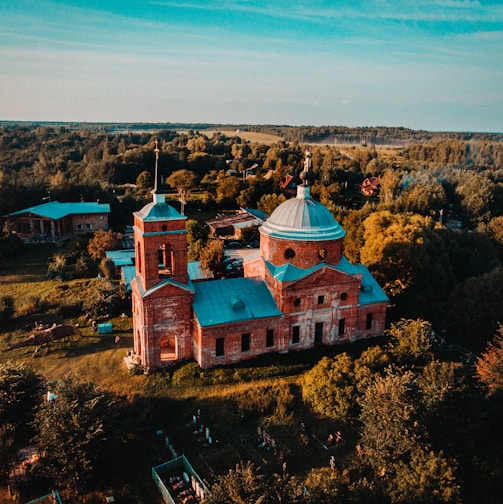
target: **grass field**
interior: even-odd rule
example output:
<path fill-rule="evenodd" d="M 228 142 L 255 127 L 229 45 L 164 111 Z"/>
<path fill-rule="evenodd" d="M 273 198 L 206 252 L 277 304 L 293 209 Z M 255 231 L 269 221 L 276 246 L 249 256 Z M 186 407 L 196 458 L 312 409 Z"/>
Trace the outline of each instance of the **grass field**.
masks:
<path fill-rule="evenodd" d="M 209 138 L 215 133 L 219 133 L 231 138 L 238 136 L 246 141 L 260 143 L 264 144 L 269 145 L 276 143 L 283 140 L 283 137 L 278 136 L 264 133 L 247 131 L 237 130 L 205 130 L 201 132 Z"/>

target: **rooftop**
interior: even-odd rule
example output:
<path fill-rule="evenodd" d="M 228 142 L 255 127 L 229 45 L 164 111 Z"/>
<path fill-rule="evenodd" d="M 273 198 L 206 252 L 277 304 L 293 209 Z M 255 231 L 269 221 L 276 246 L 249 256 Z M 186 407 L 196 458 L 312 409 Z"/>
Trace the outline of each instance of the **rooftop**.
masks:
<path fill-rule="evenodd" d="M 193 283 L 195 293 L 193 307 L 195 315 L 200 325 L 204 327 L 271 317 L 278 317 L 282 315 L 265 283 L 257 278 L 232 278 L 232 279 Z"/>
<path fill-rule="evenodd" d="M 61 203 L 57 201 L 52 201 L 44 204 L 34 206 L 8 214 L 7 217 L 19 216 L 27 214 L 33 214 L 50 219 L 57 220 L 69 215 L 99 213 L 110 213 L 110 205 L 94 202 L 71 202 Z"/>

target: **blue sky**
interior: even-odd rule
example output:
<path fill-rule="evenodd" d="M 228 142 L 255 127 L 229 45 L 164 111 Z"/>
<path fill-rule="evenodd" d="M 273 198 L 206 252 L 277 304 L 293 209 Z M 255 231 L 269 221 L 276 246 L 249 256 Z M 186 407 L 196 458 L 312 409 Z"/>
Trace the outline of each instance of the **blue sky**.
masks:
<path fill-rule="evenodd" d="M 312 1 L 280 0 L 269 1 L 241 0 L 174 1 L 168 0 L 0 0 L 0 120 L 108 121 L 131 122 L 191 122 L 306 125 L 399 126 L 426 130 L 503 132 L 503 1 L 467 0 L 316 0 Z"/>

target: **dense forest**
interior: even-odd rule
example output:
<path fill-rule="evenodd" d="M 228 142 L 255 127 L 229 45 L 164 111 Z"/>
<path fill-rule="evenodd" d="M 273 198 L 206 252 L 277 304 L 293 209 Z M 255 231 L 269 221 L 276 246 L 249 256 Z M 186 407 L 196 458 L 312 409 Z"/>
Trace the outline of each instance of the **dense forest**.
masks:
<path fill-rule="evenodd" d="M 179 209 L 178 193 L 186 195 L 189 218 L 189 253 L 197 259 L 207 238 L 191 220 L 203 215 L 245 207 L 258 208 L 270 214 L 286 198 L 285 181 L 291 175 L 294 182 L 302 170 L 305 148 L 312 150 L 313 196 L 330 210 L 346 231 L 344 251 L 351 263 L 365 263 L 390 297 L 388 343 L 352 357 L 344 353 L 323 359 L 302 377 L 302 398 L 315 412 L 354 428 L 365 450 L 364 459 L 348 458 L 346 469 L 311 474 L 306 484 L 316 502 L 474 502 L 483 494 L 491 504 L 501 502 L 500 465 L 501 434 L 496 426 L 501 415 L 503 291 L 503 135 L 488 133 L 441 133 L 392 128 L 301 127 L 232 125 L 233 135 L 215 132 L 216 125 L 3 124 L 0 128 L 0 214 L 5 214 L 52 199 L 61 201 L 96 200 L 111 203 L 111 225 L 118 230 L 132 222 L 132 213 L 151 200 L 155 139 L 160 145 L 159 169 L 170 201 Z M 253 481 L 247 502 L 255 502 L 265 491 L 255 467 L 242 465 L 215 483 L 213 502 L 241 502 L 227 499 L 230 487 Z M 290 498 L 262 502 L 311 502 L 305 498 L 306 485 L 278 474 L 274 484 Z M 463 362 L 461 369 L 436 360 L 439 340 L 462 348 Z M 379 195 L 363 196 L 360 186 L 369 177 L 380 177 Z M 278 135 L 279 141 L 266 144 L 245 139 L 248 131 Z M 0 243 L 0 266 L 11 250 L 7 227 Z M 174 374 L 171 379 L 204 380 L 192 367 L 184 378 Z M 294 401 L 294 392 L 275 403 Z M 38 386 L 39 376 L 28 378 Z M 387 422 L 386 434 L 378 427 Z"/>
<path fill-rule="evenodd" d="M 174 205 L 178 205 L 177 191 L 193 192 L 186 205 L 216 212 L 241 207 L 259 208 L 269 213 L 284 199 L 282 184 L 288 174 L 296 178 L 301 170 L 306 145 L 311 149 L 314 178 L 313 196 L 330 209 L 346 230 L 345 253 L 351 261 L 365 263 L 381 283 L 392 300 L 391 320 L 421 316 L 474 350 L 479 350 L 494 333 L 499 320 L 503 320 L 501 269 L 503 254 L 503 143 L 486 138 L 463 140 L 456 134 L 398 148 L 353 144 L 345 146 L 292 143 L 282 140 L 268 145 L 214 132 L 209 138 L 204 132 L 167 130 L 111 133 L 103 130 L 62 126 L 57 128 L 33 125 L 0 128 L 0 206 L 3 215 L 51 199 L 60 201 L 97 200 L 111 204 L 112 227 L 131 224 L 133 212 L 150 200 L 154 165 L 154 139 L 160 140 L 160 171 Z M 362 197 L 359 188 L 364 179 L 371 176 L 380 177 L 380 198 Z M 389 129 L 375 129 L 384 137 L 390 133 Z M 354 129 L 349 136 L 358 137 L 361 130 Z"/>

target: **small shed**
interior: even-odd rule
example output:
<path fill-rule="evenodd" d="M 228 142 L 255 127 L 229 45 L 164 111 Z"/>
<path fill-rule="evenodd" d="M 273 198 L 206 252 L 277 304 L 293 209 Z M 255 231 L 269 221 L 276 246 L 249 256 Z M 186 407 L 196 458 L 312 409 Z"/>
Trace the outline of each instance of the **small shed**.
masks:
<path fill-rule="evenodd" d="M 110 322 L 106 323 L 103 323 L 97 324 L 98 332 L 100 334 L 109 334 L 113 333 L 113 324 Z"/>
<path fill-rule="evenodd" d="M 166 504 L 175 504 L 180 501 L 180 498 L 191 498 L 190 502 L 203 502 L 208 491 L 206 486 L 191 465 L 184 455 L 180 456 L 162 464 L 152 468 L 152 477 L 156 485 L 160 491 Z"/>

